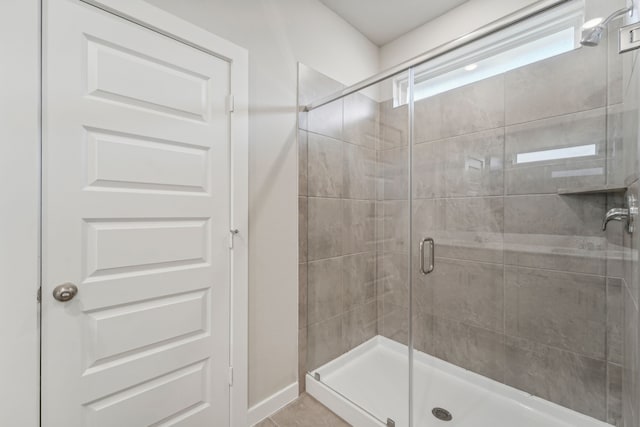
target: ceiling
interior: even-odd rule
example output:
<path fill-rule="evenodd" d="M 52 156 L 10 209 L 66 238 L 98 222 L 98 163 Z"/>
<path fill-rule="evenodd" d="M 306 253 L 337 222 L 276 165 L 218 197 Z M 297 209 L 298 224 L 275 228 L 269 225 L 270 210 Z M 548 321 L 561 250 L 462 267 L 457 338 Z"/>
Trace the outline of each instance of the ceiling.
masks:
<path fill-rule="evenodd" d="M 415 28 L 429 21 L 466 2 L 468 0 L 319 0 L 348 22 L 378 46 L 382 46 Z"/>

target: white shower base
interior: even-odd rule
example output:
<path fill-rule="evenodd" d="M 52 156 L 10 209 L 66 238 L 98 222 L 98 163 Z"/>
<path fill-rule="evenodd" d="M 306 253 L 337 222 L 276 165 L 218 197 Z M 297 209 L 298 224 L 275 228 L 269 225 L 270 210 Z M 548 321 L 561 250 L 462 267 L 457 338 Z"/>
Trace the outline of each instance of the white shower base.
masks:
<path fill-rule="evenodd" d="M 611 427 L 610 425 L 492 380 L 426 354 L 416 351 L 414 355 L 414 427 Z M 376 336 L 358 347 L 308 374 L 306 382 L 307 392 L 355 427 L 385 427 L 387 418 L 394 420 L 396 427 L 408 427 L 408 351 L 406 346 L 381 336 Z M 442 407 L 451 412 L 454 419 L 448 422 L 437 420 L 431 412 L 434 407 Z M 320 374 L 321 381 L 317 381 L 312 374 Z"/>

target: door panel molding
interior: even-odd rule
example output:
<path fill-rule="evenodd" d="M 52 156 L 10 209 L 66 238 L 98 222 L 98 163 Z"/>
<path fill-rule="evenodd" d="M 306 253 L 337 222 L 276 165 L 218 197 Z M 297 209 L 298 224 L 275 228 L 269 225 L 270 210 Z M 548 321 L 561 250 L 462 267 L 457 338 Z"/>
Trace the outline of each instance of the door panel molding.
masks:
<path fill-rule="evenodd" d="M 248 272 L 248 55 L 246 50 L 201 29 L 140 0 L 61 0 L 67 2 L 89 4 L 226 61 L 230 64 L 229 71 L 230 92 L 234 97 L 234 110 L 229 123 L 230 201 L 230 228 L 240 230 L 234 237 L 229 261 L 230 275 L 230 358 L 233 369 L 233 384 L 230 395 L 230 425 L 247 426 Z M 98 301 L 123 304 L 108 288 L 105 279 L 118 276 L 117 286 L 125 287 L 140 279 L 140 274 L 154 274 L 161 270 L 171 277 L 189 277 L 195 283 L 202 278 L 211 255 L 209 242 L 202 239 L 202 230 L 209 227 L 206 222 L 178 216 L 168 221 L 164 218 L 144 222 L 133 218 L 112 223 L 99 216 L 91 217 L 93 203 L 89 195 L 86 216 L 92 219 L 86 223 L 87 244 L 92 245 L 94 257 L 85 261 L 85 282 L 93 281 L 92 298 L 86 301 L 85 309 L 92 304 L 100 308 Z M 175 134 L 133 139 L 136 129 L 126 134 L 100 134 L 87 144 L 96 165 L 86 178 L 96 201 L 110 193 L 128 194 L 132 204 L 142 197 L 141 212 L 152 212 L 160 195 L 207 195 L 212 191 L 207 180 L 211 173 L 201 161 L 209 155 L 206 149 L 181 140 Z M 133 97 L 123 98 L 122 93 L 132 93 L 126 81 L 117 80 L 87 82 L 87 89 L 93 88 L 93 96 L 105 98 L 104 114 L 109 111 L 109 102 L 130 103 L 132 108 L 188 119 L 203 120 L 211 114 L 210 105 L 194 105 L 193 96 L 184 98 L 181 104 L 170 104 L 162 95 L 139 88 Z M 133 344 L 101 342 L 95 349 L 96 363 L 88 368 L 98 372 L 101 365 L 117 364 L 119 360 L 135 358 L 143 353 L 153 359 L 154 348 L 168 347 L 177 360 L 191 361 L 200 356 L 174 344 L 202 338 L 202 328 L 194 317 L 184 330 L 166 330 L 164 335 L 149 338 L 149 342 L 142 349 Z M 173 294 L 166 277 L 157 283 L 157 300 L 149 301 L 146 310 L 128 317 L 125 304 L 112 313 L 97 312 L 93 327 L 116 330 L 129 321 L 148 326 L 154 317 L 146 318 L 144 313 L 154 316 L 161 311 L 173 310 L 184 315 L 208 312 L 194 296 L 200 295 L 203 289 L 195 286 L 182 296 Z M 122 248 L 137 254 L 159 233 L 168 238 L 201 246 L 203 251 L 154 254 L 134 260 L 136 265 L 126 265 L 120 254 L 109 250 L 101 252 L 99 240 L 113 247 L 122 239 L 138 239 L 139 248 Z M 142 401 L 153 393 L 162 393 L 182 383 L 196 384 L 210 367 L 204 359 L 165 376 L 155 377 L 151 384 L 140 383 Z M 207 83 L 198 76 L 176 72 L 152 62 L 141 64 L 153 73 L 158 81 L 176 79 L 184 87 L 182 93 L 195 94 L 206 90 Z M 136 168 L 136 161 L 149 155 L 166 160 L 171 154 L 179 157 L 168 179 L 151 169 Z M 196 396 L 184 396 L 190 409 L 175 415 L 177 420 L 191 417 L 195 420 L 204 409 Z M 108 414 L 112 405 L 102 399 L 84 406 L 88 410 L 96 409 Z M 105 55 L 102 63 L 115 68 L 122 60 L 122 56 Z M 127 154 L 122 170 L 113 169 L 111 159 Z M 124 210 L 118 206 L 109 206 L 109 214 L 117 218 Z M 150 364 L 140 366 L 141 370 L 163 372 Z M 195 198 L 191 203 L 196 213 L 202 209 Z M 45 8 L 54 6 L 59 0 L 45 0 Z M 113 420 L 117 420 L 118 412 L 114 405 Z"/>

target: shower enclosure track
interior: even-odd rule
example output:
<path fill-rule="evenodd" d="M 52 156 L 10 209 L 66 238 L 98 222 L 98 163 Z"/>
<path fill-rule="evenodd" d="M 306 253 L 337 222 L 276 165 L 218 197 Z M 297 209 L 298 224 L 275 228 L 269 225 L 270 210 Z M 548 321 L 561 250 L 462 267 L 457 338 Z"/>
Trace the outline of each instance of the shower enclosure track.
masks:
<path fill-rule="evenodd" d="M 555 7 L 574 0 L 542 0 L 535 3 L 477 29 L 452 41 L 448 42 L 400 64 L 390 68 L 375 75 L 326 97 L 320 99 L 305 106 L 304 111 L 310 111 L 379 83 L 395 75 L 401 73 L 467 45 L 473 42 L 543 13 Z"/>

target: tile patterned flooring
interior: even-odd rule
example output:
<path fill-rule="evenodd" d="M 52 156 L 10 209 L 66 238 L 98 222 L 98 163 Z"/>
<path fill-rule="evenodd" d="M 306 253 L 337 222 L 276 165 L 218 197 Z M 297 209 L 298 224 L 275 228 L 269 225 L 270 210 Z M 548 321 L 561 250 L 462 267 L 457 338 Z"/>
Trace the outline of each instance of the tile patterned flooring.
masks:
<path fill-rule="evenodd" d="M 299 398 L 268 418 L 257 424 L 255 427 L 348 427 L 351 425 L 344 421 L 312 397 L 305 393 L 300 396 Z"/>

